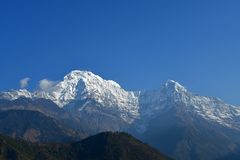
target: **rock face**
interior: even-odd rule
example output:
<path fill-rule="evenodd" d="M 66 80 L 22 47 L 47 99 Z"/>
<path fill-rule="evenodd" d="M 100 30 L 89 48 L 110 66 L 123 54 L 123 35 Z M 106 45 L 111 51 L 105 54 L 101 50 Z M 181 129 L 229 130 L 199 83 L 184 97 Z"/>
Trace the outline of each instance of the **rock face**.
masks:
<path fill-rule="evenodd" d="M 119 84 L 111 80 L 105 80 L 91 72 L 75 70 L 66 75 L 63 79 L 48 89 L 35 91 L 31 93 L 27 90 L 23 90 L 4 92 L 0 92 L 0 110 L 19 109 L 40 111 L 42 113 L 60 121 L 69 126 L 88 135 L 94 134 L 103 131 L 117 131 L 122 130 L 130 132 L 161 150 L 179 159 L 216 159 L 228 155 L 233 155 L 239 150 L 240 140 L 240 107 L 227 104 L 217 98 L 196 95 L 190 92 L 176 81 L 168 80 L 160 89 L 148 91 L 138 91 L 136 92 L 124 90 Z M 36 103 L 33 108 L 28 103 L 18 102 L 24 97 L 34 102 L 39 101 L 51 101 L 43 104 L 40 108 Z M 52 107 L 49 107 L 50 103 Z"/>

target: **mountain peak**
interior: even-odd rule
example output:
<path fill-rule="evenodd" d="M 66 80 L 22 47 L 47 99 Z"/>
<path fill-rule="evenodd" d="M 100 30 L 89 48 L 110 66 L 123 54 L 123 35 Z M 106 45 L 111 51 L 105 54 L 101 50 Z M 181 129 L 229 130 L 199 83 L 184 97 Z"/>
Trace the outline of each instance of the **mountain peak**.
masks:
<path fill-rule="evenodd" d="M 66 75 L 69 76 L 82 76 L 80 75 L 90 76 L 95 75 L 90 71 L 83 70 L 85 71 L 79 70 L 74 70 L 72 71 Z"/>
<path fill-rule="evenodd" d="M 101 78 L 100 76 L 96 75 L 89 71 L 73 70 L 65 76 L 64 75 L 64 79 L 51 88 L 52 89 L 46 92 L 48 93 L 44 93 L 41 95 L 45 96 L 43 98 L 51 99 L 52 100 L 61 107 L 62 107 L 67 104 L 73 100 L 75 100 L 77 96 L 84 96 L 82 95 L 88 96 L 88 98 L 94 94 L 101 92 L 105 87 L 106 86 L 111 86 L 109 85 L 105 85 L 106 81 L 107 83 L 108 81 Z"/>
<path fill-rule="evenodd" d="M 93 72 L 88 71 L 74 70 L 72 71 L 65 76 L 64 79 L 65 80 L 71 80 L 76 79 L 76 80 L 89 78 L 90 77 L 95 77 L 97 76 L 99 79 L 100 77 L 92 73 Z"/>
<path fill-rule="evenodd" d="M 187 92 L 187 89 L 179 83 L 173 80 L 169 80 L 164 84 L 164 88 L 166 89 L 170 92 L 179 92 L 177 93 L 182 92 Z"/>
<path fill-rule="evenodd" d="M 109 80 L 105 80 L 99 76 L 95 74 L 90 71 L 73 70 L 64 77 L 64 80 L 77 80 L 75 81 L 83 80 L 84 83 L 88 84 L 92 84 L 96 82 L 99 83 L 104 83 L 104 81 L 105 81 L 112 85 L 116 87 L 121 88 L 121 86 L 117 83 L 115 81 Z"/>

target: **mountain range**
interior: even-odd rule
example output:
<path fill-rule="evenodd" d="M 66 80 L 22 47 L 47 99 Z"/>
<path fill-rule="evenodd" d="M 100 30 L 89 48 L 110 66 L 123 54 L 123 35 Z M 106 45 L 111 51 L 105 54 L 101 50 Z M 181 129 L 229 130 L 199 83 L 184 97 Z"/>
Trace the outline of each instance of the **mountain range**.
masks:
<path fill-rule="evenodd" d="M 216 159 L 237 159 L 240 155 L 240 107 L 224 103 L 221 99 L 213 97 L 202 96 L 192 93 L 176 81 L 169 80 L 158 89 L 146 91 L 126 91 L 117 83 L 111 80 L 105 80 L 99 76 L 87 71 L 74 70 L 68 74 L 60 81 L 45 89 L 41 89 L 31 92 L 25 89 L 15 90 L 0 93 L 0 120 L 1 124 L 0 131 L 13 137 L 21 137 L 29 141 L 50 142 L 52 141 L 59 142 L 82 139 L 95 134 L 105 131 L 124 131 L 130 133 L 141 140 L 155 147 L 173 158 L 182 160 L 199 159 L 209 160 Z M 18 128 L 20 122 L 23 126 Z M 43 124 L 49 124 L 47 127 Z"/>

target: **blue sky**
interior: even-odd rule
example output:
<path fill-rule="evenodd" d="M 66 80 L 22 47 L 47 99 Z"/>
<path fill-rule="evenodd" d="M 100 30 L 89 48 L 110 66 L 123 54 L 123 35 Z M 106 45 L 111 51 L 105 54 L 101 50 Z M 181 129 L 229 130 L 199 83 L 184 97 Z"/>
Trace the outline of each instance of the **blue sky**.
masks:
<path fill-rule="evenodd" d="M 74 69 L 89 70 L 107 79 L 113 79 L 126 89 L 131 90 L 138 90 L 159 88 L 166 80 L 171 79 L 178 81 L 192 91 L 199 94 L 219 97 L 229 103 L 240 104 L 240 76 L 239 72 L 240 66 L 240 9 L 240 1 L 207 0 L 197 1 L 161 0 L 153 1 L 149 0 L 127 1 L 80 1 L 43 0 L 39 1 L 0 1 L 0 69 L 1 77 L 0 90 L 19 89 L 19 79 L 27 77 L 31 78 L 28 89 L 32 90 L 37 88 L 38 81 L 45 78 L 52 80 L 59 80 L 67 73 Z"/>

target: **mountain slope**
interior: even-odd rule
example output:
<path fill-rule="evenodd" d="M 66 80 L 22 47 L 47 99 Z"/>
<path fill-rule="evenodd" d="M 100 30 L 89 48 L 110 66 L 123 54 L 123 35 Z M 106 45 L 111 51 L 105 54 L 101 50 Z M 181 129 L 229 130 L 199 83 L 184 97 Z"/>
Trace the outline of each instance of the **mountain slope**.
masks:
<path fill-rule="evenodd" d="M 73 140 L 80 139 L 81 135 L 72 129 L 65 126 L 63 124 L 56 120 L 52 118 L 48 117 L 41 113 L 36 111 L 22 110 L 10 110 L 6 111 L 0 112 L 0 132 L 9 135 L 13 137 L 20 137 L 33 142 L 56 142 L 69 141 Z"/>
<path fill-rule="evenodd" d="M 212 160 L 217 159 L 226 155 L 233 155 L 237 154 L 240 147 L 239 140 L 238 131 L 223 127 L 216 123 L 208 121 L 199 117 L 194 117 L 186 113 L 178 113 L 182 111 L 171 109 L 171 110 L 159 112 L 158 115 L 150 120 L 145 132 L 140 134 L 136 133 L 135 134 L 139 138 L 145 142 L 147 142 L 165 153 L 172 156 L 177 159 L 188 160 L 197 159 L 208 160 Z"/>
<path fill-rule="evenodd" d="M 16 140 L 0 135 L 0 159 L 5 160 L 9 159 L 16 160 L 34 159 L 43 160 L 52 160 L 56 159 L 61 160 L 79 160 L 77 159 L 86 160 L 118 160 L 122 159 L 127 160 L 144 160 L 148 159 L 155 160 L 165 160 L 170 159 L 149 146 L 137 140 L 131 136 L 125 133 L 114 133 L 106 132 L 88 138 L 82 141 L 74 143 L 68 144 L 48 144 L 42 145 L 34 144 L 21 140 Z"/>

